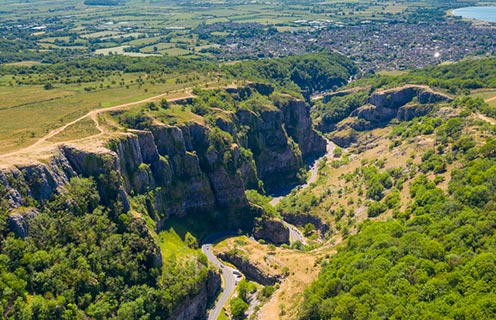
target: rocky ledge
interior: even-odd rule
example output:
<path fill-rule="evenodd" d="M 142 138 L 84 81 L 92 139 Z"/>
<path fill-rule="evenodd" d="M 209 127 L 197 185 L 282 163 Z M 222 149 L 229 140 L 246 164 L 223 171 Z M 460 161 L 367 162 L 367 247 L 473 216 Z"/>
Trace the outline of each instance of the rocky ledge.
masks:
<path fill-rule="evenodd" d="M 271 274 L 265 271 L 260 267 L 256 264 L 250 261 L 246 258 L 241 255 L 239 255 L 235 252 L 223 252 L 218 255 L 221 259 L 230 263 L 234 265 L 238 269 L 250 280 L 254 281 L 263 285 L 273 285 L 278 282 L 282 281 L 284 277 L 282 274 Z"/>
<path fill-rule="evenodd" d="M 415 117 L 422 116 L 430 112 L 433 108 L 435 104 L 442 102 L 449 102 L 453 99 L 444 93 L 437 92 L 426 86 L 412 85 L 405 86 L 376 92 L 369 96 L 366 104 L 352 111 L 349 117 L 336 124 L 336 133 L 330 139 L 341 147 L 346 147 L 355 141 L 354 131 L 361 131 L 370 130 L 386 124 L 393 119 L 397 119 L 401 121 L 409 121 Z"/>

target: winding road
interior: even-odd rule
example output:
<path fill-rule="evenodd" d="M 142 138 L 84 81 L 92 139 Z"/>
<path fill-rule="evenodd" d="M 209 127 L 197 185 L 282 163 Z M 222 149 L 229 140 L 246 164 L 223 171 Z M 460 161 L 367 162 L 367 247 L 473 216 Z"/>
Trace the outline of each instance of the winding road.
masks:
<path fill-rule="evenodd" d="M 289 229 L 289 239 L 291 244 L 297 241 L 299 241 L 303 244 L 305 245 L 307 244 L 305 238 L 301 232 L 293 225 L 288 223 L 285 221 L 283 221 L 284 225 Z"/>
<path fill-rule="evenodd" d="M 202 245 L 201 249 L 211 263 L 222 270 L 222 275 L 224 279 L 224 288 L 221 296 L 216 302 L 215 307 L 209 311 L 208 320 L 217 320 L 217 319 L 222 311 L 224 306 L 233 293 L 235 288 L 237 284 L 241 278 L 239 271 L 223 264 L 223 263 L 219 261 L 212 251 L 212 245 L 217 242 L 227 237 L 239 235 L 234 232 L 226 232 L 224 233 L 220 233 L 214 234 L 206 238 Z"/>
<path fill-rule="evenodd" d="M 326 147 L 326 154 L 319 158 L 315 160 L 309 169 L 310 173 L 310 177 L 305 184 L 301 185 L 295 187 L 295 189 L 302 190 L 310 186 L 310 184 L 311 184 L 317 180 L 318 176 L 318 167 L 321 160 L 325 157 L 330 158 L 333 156 L 336 145 L 332 142 L 330 140 L 326 139 L 327 144 Z M 278 204 L 286 195 L 281 195 L 283 196 L 279 196 L 273 197 L 273 198 L 270 202 L 270 204 L 274 206 Z"/>
<path fill-rule="evenodd" d="M 205 239 L 201 248 L 202 251 L 211 263 L 222 270 L 222 275 L 224 279 L 225 286 L 221 296 L 216 302 L 214 308 L 209 311 L 208 320 L 217 320 L 224 306 L 233 293 L 238 282 L 241 278 L 239 271 L 223 264 L 212 252 L 212 245 L 225 238 L 238 235 L 236 232 L 224 232 L 211 235 Z M 330 141 L 326 139 L 327 143 L 327 151 L 325 155 L 315 160 L 309 169 L 310 173 L 310 177 L 306 183 L 297 187 L 299 189 L 305 189 L 318 179 L 318 167 L 320 162 L 325 157 L 332 157 L 336 146 Z M 289 228 L 290 238 L 290 244 L 299 241 L 306 245 L 306 241 L 302 233 L 293 225 L 283 221 L 284 225 Z M 274 206 L 281 201 L 285 196 L 279 196 L 274 198 L 270 203 Z"/>

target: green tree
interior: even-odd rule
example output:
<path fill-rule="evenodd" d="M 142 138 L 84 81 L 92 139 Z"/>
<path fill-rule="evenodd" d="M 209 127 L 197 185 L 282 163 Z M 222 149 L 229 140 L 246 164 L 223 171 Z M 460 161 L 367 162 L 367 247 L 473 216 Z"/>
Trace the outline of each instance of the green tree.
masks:
<path fill-rule="evenodd" d="M 190 232 L 186 232 L 185 237 L 185 242 L 188 247 L 191 248 L 195 249 L 198 248 L 198 242 L 196 238 Z"/>
<path fill-rule="evenodd" d="M 164 98 L 163 97 L 160 101 L 160 107 L 164 109 L 168 109 L 169 107 L 169 102 Z"/>
<path fill-rule="evenodd" d="M 310 222 L 306 224 L 305 223 L 304 230 L 303 232 L 306 237 L 311 236 L 315 229 L 315 226 L 311 223 Z"/>
<path fill-rule="evenodd" d="M 235 297 L 230 300 L 230 305 L 231 315 L 232 315 L 234 319 L 244 319 L 245 317 L 245 313 L 248 309 L 249 305 L 239 297 Z"/>

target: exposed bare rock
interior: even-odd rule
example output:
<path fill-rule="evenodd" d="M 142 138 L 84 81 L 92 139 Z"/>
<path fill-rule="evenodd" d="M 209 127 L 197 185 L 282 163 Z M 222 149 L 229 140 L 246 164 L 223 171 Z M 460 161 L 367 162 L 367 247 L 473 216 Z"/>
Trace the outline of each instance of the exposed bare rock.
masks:
<path fill-rule="evenodd" d="M 281 220 L 277 219 L 264 219 L 255 224 L 253 236 L 254 235 L 255 239 L 262 239 L 269 242 L 279 245 L 284 243 L 289 244 L 290 242 L 290 236 L 288 227 L 285 226 Z"/>
<path fill-rule="evenodd" d="M 444 101 L 449 102 L 452 100 L 448 95 L 434 91 L 430 88 L 426 86 L 411 85 L 407 85 L 402 87 L 376 92 L 371 95 L 368 100 L 369 103 L 380 108 L 387 108 L 396 109 L 410 102 L 415 98 L 417 99 L 420 104 L 436 103 Z"/>
<path fill-rule="evenodd" d="M 335 130 L 330 139 L 338 145 L 342 147 L 348 147 L 351 143 L 356 142 L 357 132 L 371 130 L 380 126 L 384 126 L 392 120 L 396 118 L 401 121 L 408 121 L 416 117 L 425 115 L 433 110 L 433 104 L 441 102 L 450 102 L 452 99 L 447 95 L 437 92 L 426 86 L 411 85 L 407 85 L 402 87 L 376 92 L 369 97 L 367 103 L 351 112 L 348 118 L 347 118 L 334 125 Z"/>
<path fill-rule="evenodd" d="M 39 212 L 34 208 L 23 208 L 25 209 L 20 209 L 13 213 L 8 217 L 8 225 L 11 231 L 15 233 L 18 236 L 23 239 L 28 236 L 28 225 L 27 220 L 34 218 Z"/>
<path fill-rule="evenodd" d="M 303 226 L 308 223 L 312 223 L 323 235 L 329 228 L 329 226 L 321 219 L 320 218 L 310 214 L 292 213 L 288 213 L 284 215 L 284 219 L 289 223 L 293 224 L 297 226 Z"/>
<path fill-rule="evenodd" d="M 76 173 L 70 165 L 64 153 L 57 150 L 48 163 L 35 162 L 35 163 L 13 166 L 7 169 L 0 169 L 0 183 L 6 188 L 6 198 L 11 209 L 17 208 L 29 204 L 28 197 L 42 204 L 49 200 L 54 193 L 59 193 L 63 191 L 65 185 L 69 182 L 70 178 L 76 176 Z"/>
<path fill-rule="evenodd" d="M 353 111 L 350 116 L 354 117 L 355 116 L 361 119 L 374 123 L 379 123 L 389 121 L 395 117 L 396 117 L 398 110 L 391 108 L 386 108 L 378 107 L 371 104 L 367 104 Z"/>
<path fill-rule="evenodd" d="M 208 275 L 207 283 L 202 286 L 199 293 L 193 297 L 190 297 L 185 300 L 176 312 L 171 318 L 172 319 L 182 320 L 201 319 L 205 316 L 205 310 L 206 310 L 208 301 L 215 295 L 220 288 L 221 284 L 220 274 L 210 271 Z"/>
<path fill-rule="evenodd" d="M 422 116 L 428 113 L 432 110 L 432 105 L 428 104 L 423 105 L 415 104 L 406 104 L 408 105 L 401 106 L 398 110 L 397 114 L 397 118 L 401 121 L 409 121 L 416 117 Z"/>
<path fill-rule="evenodd" d="M 251 150 L 256 164 L 258 175 L 264 182 L 268 189 L 276 188 L 279 186 L 298 181 L 297 175 L 298 171 L 303 165 L 301 154 L 295 145 L 291 145 L 288 137 L 283 127 L 283 114 L 279 109 L 262 111 L 259 116 L 250 110 L 238 110 L 236 114 L 241 125 L 247 126 L 248 130 L 247 135 L 247 148 Z"/>
<path fill-rule="evenodd" d="M 373 129 L 375 127 L 374 123 L 371 122 L 357 117 L 349 117 L 345 119 L 336 124 L 336 130 L 339 131 L 346 130 L 350 128 L 357 131 L 364 131 Z"/>
<path fill-rule="evenodd" d="M 223 252 L 218 255 L 223 260 L 233 264 L 237 268 L 249 279 L 259 283 L 263 285 L 273 285 L 278 282 L 281 282 L 283 278 L 283 274 L 271 274 L 266 272 L 261 268 L 255 264 L 244 257 L 240 255 L 235 252 Z"/>
<path fill-rule="evenodd" d="M 302 154 L 303 158 L 318 156 L 325 154 L 326 150 L 326 144 L 325 139 L 316 132 L 313 128 L 312 121 L 310 115 L 310 109 L 305 101 L 297 99 L 288 96 L 283 101 L 275 105 L 283 112 L 284 118 L 284 126 L 288 135 L 297 143 Z"/>
<path fill-rule="evenodd" d="M 349 128 L 348 129 L 337 131 L 333 133 L 330 137 L 330 140 L 340 147 L 345 148 L 349 147 L 351 144 L 356 142 L 357 140 L 357 133 L 354 129 Z"/>

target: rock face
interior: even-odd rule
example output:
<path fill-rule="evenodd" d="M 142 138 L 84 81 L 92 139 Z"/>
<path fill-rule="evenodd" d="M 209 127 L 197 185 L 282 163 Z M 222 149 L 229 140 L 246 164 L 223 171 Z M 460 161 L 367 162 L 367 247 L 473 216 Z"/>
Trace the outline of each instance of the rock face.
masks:
<path fill-rule="evenodd" d="M 299 226 L 303 226 L 308 223 L 312 223 L 315 227 L 317 229 L 323 234 L 329 230 L 329 226 L 323 222 L 320 218 L 309 214 L 299 214 L 301 213 L 295 214 L 290 213 L 284 215 L 284 219 L 288 222 L 295 225 Z"/>
<path fill-rule="evenodd" d="M 397 113 L 397 109 L 389 108 L 381 108 L 371 104 L 366 105 L 362 106 L 352 112 L 351 115 L 360 119 L 374 123 L 379 123 L 383 122 L 388 121 L 395 117 Z"/>
<path fill-rule="evenodd" d="M 414 117 L 424 115 L 431 110 L 430 105 L 436 103 L 444 101 L 448 102 L 452 99 L 444 94 L 434 91 L 428 87 L 422 86 L 409 85 L 402 87 L 373 93 L 368 99 L 369 103 L 353 111 L 351 115 L 370 122 L 374 124 L 387 122 L 396 117 L 400 120 L 410 120 Z"/>
<path fill-rule="evenodd" d="M 408 104 L 403 106 L 402 106 L 398 109 L 397 116 L 398 120 L 403 121 L 409 121 L 416 117 L 422 116 L 428 113 L 432 110 L 432 105 L 427 104 L 425 105 Z"/>
<path fill-rule="evenodd" d="M 352 128 L 345 128 L 335 132 L 331 135 L 330 140 L 339 146 L 345 148 L 349 146 L 357 141 L 357 132 Z"/>
<path fill-rule="evenodd" d="M 269 274 L 260 269 L 257 265 L 251 263 L 249 260 L 230 252 L 223 253 L 219 253 L 219 257 L 223 260 L 233 264 L 237 268 L 249 279 L 259 283 L 263 285 L 273 285 L 278 282 L 282 282 L 283 276 L 280 274 Z"/>
<path fill-rule="evenodd" d="M 441 102 L 449 102 L 453 99 L 442 93 L 436 92 L 426 86 L 408 85 L 402 87 L 376 92 L 369 97 L 366 104 L 358 108 L 351 112 L 350 117 L 336 124 L 337 131 L 351 130 L 360 131 L 370 130 L 379 126 L 384 125 L 395 118 L 401 121 L 408 121 L 416 117 L 425 115 L 432 110 L 433 104 Z M 348 147 L 353 139 L 342 138 L 350 134 L 344 135 L 334 134 L 331 140 L 341 147 Z"/>
<path fill-rule="evenodd" d="M 255 225 L 254 231 L 253 236 L 254 234 L 255 239 L 262 239 L 268 241 L 277 245 L 285 244 L 289 244 L 290 240 L 289 229 L 284 225 L 282 221 L 274 219 L 264 219 L 259 223 Z"/>
<path fill-rule="evenodd" d="M 368 100 L 369 103 L 379 108 L 384 108 L 397 109 L 411 101 L 415 98 L 417 98 L 419 104 L 423 104 L 436 103 L 444 101 L 451 101 L 452 99 L 447 95 L 434 91 L 426 86 L 409 85 L 392 89 L 373 93 Z"/>
<path fill-rule="evenodd" d="M 288 100 L 276 106 L 283 112 L 285 127 L 288 134 L 299 146 L 303 158 L 319 156 L 326 152 L 326 140 L 313 129 L 310 114 L 310 110 L 307 104 L 302 100 L 292 98 L 288 98 Z"/>
<path fill-rule="evenodd" d="M 31 219 L 39 213 L 36 209 L 32 208 L 27 208 L 22 210 L 18 210 L 16 213 L 12 213 L 8 218 L 7 222 L 10 229 L 18 236 L 23 239 L 27 237 L 28 233 L 28 225 L 27 220 Z"/>
<path fill-rule="evenodd" d="M 288 183 L 293 183 L 298 180 L 296 175 L 303 164 L 302 156 L 298 149 L 289 139 L 283 127 L 283 116 L 281 110 L 269 110 L 263 111 L 258 115 L 250 110 L 239 110 L 236 114 L 241 125 L 248 128 L 247 135 L 247 142 L 246 147 L 251 150 L 256 164 L 258 175 L 269 190 Z"/>
<path fill-rule="evenodd" d="M 251 150 L 256 164 L 258 175 L 269 191 L 279 187 L 300 182 L 297 176 L 298 171 L 303 165 L 303 160 L 309 158 L 323 155 L 326 151 L 326 142 L 313 128 L 308 105 L 304 101 L 288 96 L 283 96 L 283 98 L 275 102 L 273 107 L 256 112 L 248 110 L 238 110 L 235 115 L 240 127 L 248 128 L 245 141 L 240 142 L 244 147 Z"/>
<path fill-rule="evenodd" d="M 305 102 L 288 96 L 278 104 L 256 112 L 244 109 L 229 113 L 228 117 L 216 120 L 217 126 L 211 127 L 193 122 L 177 126 L 155 123 L 145 130 L 130 130 L 104 145 L 91 148 L 77 146 L 62 146 L 53 155 L 48 163 L 34 163 L 0 170 L 0 182 L 6 189 L 6 197 L 11 209 L 29 205 L 33 200 L 42 206 L 53 194 L 64 192 L 64 187 L 73 176 L 94 177 L 103 205 L 107 205 L 116 199 L 125 210 L 130 210 L 130 198 L 146 194 L 149 213 L 159 223 L 171 215 L 183 216 L 189 213 L 232 212 L 248 211 L 249 205 L 244 192 L 248 188 L 258 188 L 261 179 L 268 189 L 298 181 L 297 173 L 303 166 L 303 158 L 325 153 L 325 141 L 313 130 L 308 107 Z M 235 94 L 248 94 L 255 89 L 269 95 L 274 90 L 271 86 L 251 84 L 247 93 L 239 92 Z"/>
<path fill-rule="evenodd" d="M 202 319 L 205 315 L 205 311 L 207 308 L 208 301 L 214 297 L 221 287 L 221 279 L 219 274 L 211 271 L 209 271 L 207 283 L 203 285 L 198 294 L 184 302 L 181 307 L 177 310 L 175 315 L 171 319 L 183 320 L 198 319 Z"/>
<path fill-rule="evenodd" d="M 260 212 L 251 208 L 245 194 L 247 188 L 258 189 L 264 183 L 268 189 L 299 181 L 297 174 L 303 166 L 303 158 L 325 153 L 325 141 L 313 130 L 308 108 L 305 102 L 289 97 L 284 103 L 255 112 L 247 109 L 240 109 L 216 120 L 215 125 L 209 126 L 194 122 L 173 126 L 162 124 L 156 121 L 145 130 L 128 130 L 124 133 L 117 134 L 110 140 L 93 146 L 67 145 L 59 147 L 47 162 L 39 162 L 0 168 L 0 185 L 11 210 L 9 227 L 23 239 L 29 232 L 26 221 L 37 211 L 24 211 L 20 208 L 42 206 L 56 194 L 62 193 L 72 177 L 91 177 L 95 182 L 102 205 L 129 211 L 133 202 L 142 204 L 150 217 L 157 222 L 155 227 L 160 230 L 165 220 L 171 215 L 182 216 L 192 213 L 208 216 L 221 217 L 229 228 L 247 228 L 245 221 Z M 177 313 L 176 319 L 191 319 L 203 315 L 210 292 L 219 288 L 219 280 L 216 284 L 208 284 Z M 260 231 L 260 236 L 276 243 L 287 243 L 290 238 L 286 228 L 278 222 L 268 221 Z M 279 277 L 260 274 L 247 266 L 240 269 L 267 284 L 276 282 Z M 267 95 L 273 92 L 273 87 L 253 84 L 248 90 L 235 93 L 249 95 L 253 90 Z M 161 260 L 159 251 L 156 260 Z"/>
<path fill-rule="evenodd" d="M 6 190 L 5 196 L 9 204 L 10 208 L 16 208 L 22 206 L 29 206 L 29 199 L 34 199 L 38 201 L 42 204 L 49 200 L 52 194 L 56 192 L 62 192 L 71 177 L 75 176 L 76 172 L 73 170 L 63 152 L 57 152 L 48 164 L 36 163 L 29 165 L 22 165 L 5 169 L 0 169 L 0 184 L 4 186 Z"/>

